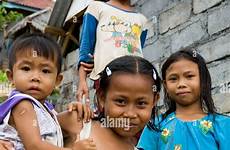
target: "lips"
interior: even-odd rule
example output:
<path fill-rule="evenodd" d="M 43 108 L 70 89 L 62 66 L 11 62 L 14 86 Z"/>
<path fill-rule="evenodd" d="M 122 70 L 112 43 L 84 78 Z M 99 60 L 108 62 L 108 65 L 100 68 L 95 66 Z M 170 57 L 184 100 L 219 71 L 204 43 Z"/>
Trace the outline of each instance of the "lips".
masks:
<path fill-rule="evenodd" d="M 180 92 L 176 92 L 176 95 L 183 96 L 184 96 L 190 93 L 189 91 L 182 91 Z"/>
<path fill-rule="evenodd" d="M 33 86 L 29 88 L 28 91 L 30 91 L 32 93 L 37 93 L 41 91 L 41 89 L 40 88 L 36 86 Z"/>
<path fill-rule="evenodd" d="M 31 90 L 36 90 L 40 91 L 41 90 L 37 87 L 32 87 L 28 89 Z"/>

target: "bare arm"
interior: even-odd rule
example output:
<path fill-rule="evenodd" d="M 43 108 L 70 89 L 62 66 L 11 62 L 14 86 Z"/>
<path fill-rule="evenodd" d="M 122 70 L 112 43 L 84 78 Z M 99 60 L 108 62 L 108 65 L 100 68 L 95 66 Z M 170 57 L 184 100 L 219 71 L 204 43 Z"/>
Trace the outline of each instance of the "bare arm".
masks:
<path fill-rule="evenodd" d="M 37 124 L 37 119 L 36 114 L 30 101 L 24 100 L 14 107 L 13 112 L 12 110 L 12 115 L 15 125 L 16 130 L 17 130 L 20 137 L 25 147 L 25 149 L 30 150 L 73 150 L 70 148 L 60 148 L 56 146 L 52 145 L 45 141 L 42 141 L 39 131 L 39 128 Z"/>
<path fill-rule="evenodd" d="M 83 124 L 82 120 L 79 120 L 78 113 L 75 111 L 70 112 L 66 111 L 65 112 L 59 113 L 57 117 L 58 119 L 58 121 L 62 129 L 66 134 L 71 135 L 75 135 L 79 133 L 80 133 L 80 132 L 82 128 Z"/>
<path fill-rule="evenodd" d="M 1 140 L 0 141 L 0 150 L 12 150 L 13 148 L 13 144 L 7 141 Z"/>
<path fill-rule="evenodd" d="M 80 134 L 80 132 L 83 126 L 83 124 L 82 120 L 79 120 L 78 115 L 76 111 L 72 111 L 74 112 L 63 112 L 58 114 L 58 117 L 57 117 L 63 132 L 65 148 L 66 146 L 68 147 L 72 146 L 72 145 L 76 140 Z"/>
<path fill-rule="evenodd" d="M 84 94 L 86 97 L 87 98 L 89 98 L 89 90 L 86 80 L 87 76 L 87 72 L 84 70 L 84 66 L 81 65 L 79 69 L 79 83 L 77 87 L 78 87 L 77 90 L 77 100 L 80 101 L 82 100 Z"/>
<path fill-rule="evenodd" d="M 77 148 L 77 150 L 81 150 L 85 149 L 90 150 L 96 150 L 96 146 L 92 139 L 88 139 L 79 141 L 80 136 L 80 132 L 83 126 L 83 122 L 82 117 L 85 121 L 89 121 L 90 117 L 91 117 L 92 113 L 90 110 L 89 106 L 81 104 L 82 103 L 70 103 L 68 109 L 70 111 L 64 111 L 66 112 L 59 113 L 57 117 L 59 122 L 62 129 L 66 134 L 64 141 L 65 147 L 72 147 L 74 144 Z"/>
<path fill-rule="evenodd" d="M 63 131 L 65 131 L 65 133 L 70 134 L 70 135 L 80 133 L 81 128 L 82 130 L 83 120 L 85 121 L 83 122 L 89 122 L 90 120 L 93 116 L 93 112 L 91 111 L 89 106 L 85 104 L 83 104 L 79 102 L 73 102 L 68 105 L 68 111 L 65 111 L 58 114 L 57 117 L 60 125 Z"/>
<path fill-rule="evenodd" d="M 84 71 L 88 73 L 87 74 L 91 73 L 94 67 L 94 65 L 95 64 L 91 63 L 80 62 L 80 65 L 84 67 Z M 93 60 L 93 56 L 91 55 L 90 56 Z"/>

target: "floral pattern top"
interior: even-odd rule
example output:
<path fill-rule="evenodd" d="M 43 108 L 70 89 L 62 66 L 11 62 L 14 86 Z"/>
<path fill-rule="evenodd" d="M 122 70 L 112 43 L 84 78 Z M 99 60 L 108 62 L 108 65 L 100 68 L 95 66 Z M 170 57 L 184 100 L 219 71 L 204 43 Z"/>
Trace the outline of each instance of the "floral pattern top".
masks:
<path fill-rule="evenodd" d="M 193 121 L 183 121 L 176 117 L 175 113 L 171 113 L 167 118 L 162 121 L 160 125 L 161 125 L 161 131 L 157 132 L 158 131 L 153 130 L 146 126 L 142 134 L 137 147 L 144 150 L 229 150 L 230 142 L 230 117 L 222 115 L 216 114 L 215 116 L 210 114 L 200 119 Z"/>

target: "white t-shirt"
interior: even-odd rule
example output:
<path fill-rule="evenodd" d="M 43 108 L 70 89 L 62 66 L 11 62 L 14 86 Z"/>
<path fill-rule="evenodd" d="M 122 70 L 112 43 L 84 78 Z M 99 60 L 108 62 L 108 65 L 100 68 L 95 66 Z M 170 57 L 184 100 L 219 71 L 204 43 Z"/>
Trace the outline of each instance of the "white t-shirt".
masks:
<path fill-rule="evenodd" d="M 143 15 L 139 13 L 123 10 L 106 3 L 98 1 L 92 1 L 85 12 L 83 26 L 80 49 L 80 61 L 87 62 L 86 58 L 88 53 L 92 53 L 94 56 L 94 68 L 90 76 L 91 79 L 95 80 L 99 78 L 98 74 L 102 71 L 107 64 L 115 58 L 127 55 L 134 55 L 143 57 L 142 50 L 143 43 L 145 40 L 147 32 L 146 26 L 147 18 Z M 91 34 L 95 33 L 96 35 Z"/>

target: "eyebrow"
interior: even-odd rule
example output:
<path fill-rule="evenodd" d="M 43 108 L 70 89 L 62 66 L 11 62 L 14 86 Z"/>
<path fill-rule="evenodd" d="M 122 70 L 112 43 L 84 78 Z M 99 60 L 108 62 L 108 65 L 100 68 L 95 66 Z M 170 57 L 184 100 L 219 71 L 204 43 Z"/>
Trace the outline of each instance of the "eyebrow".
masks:
<path fill-rule="evenodd" d="M 30 65 L 34 62 L 32 61 L 27 60 L 23 60 L 18 64 L 20 65 L 25 64 L 29 64 Z M 45 67 L 52 67 L 52 65 L 50 65 L 47 63 L 40 63 L 39 67 L 40 66 Z"/>
<path fill-rule="evenodd" d="M 123 98 L 123 99 L 127 99 L 128 97 L 124 95 L 120 94 L 116 94 L 116 97 Z M 146 95 L 138 97 L 137 98 L 136 100 L 139 100 L 146 99 Z"/>
<path fill-rule="evenodd" d="M 196 72 L 192 70 L 188 70 L 190 71 L 183 72 L 183 74 L 195 73 Z M 174 73 L 171 73 L 167 76 L 177 76 L 177 73 L 173 72 Z"/>
<path fill-rule="evenodd" d="M 44 64 L 40 64 L 40 66 L 45 67 L 51 67 L 53 66 L 46 63 L 42 63 Z"/>
<path fill-rule="evenodd" d="M 27 64 L 32 64 L 32 61 L 26 60 L 20 60 L 22 61 L 18 64 L 20 65 L 24 63 Z"/>
<path fill-rule="evenodd" d="M 136 99 L 137 101 L 144 100 L 147 98 L 145 96 L 141 96 L 143 97 L 139 97 Z"/>
<path fill-rule="evenodd" d="M 191 73 L 195 73 L 195 71 L 188 71 L 184 72 L 184 74 Z"/>
<path fill-rule="evenodd" d="M 167 77 L 172 76 L 177 76 L 177 73 L 171 73 L 167 75 L 166 73 L 166 77 L 169 76 Z"/>

